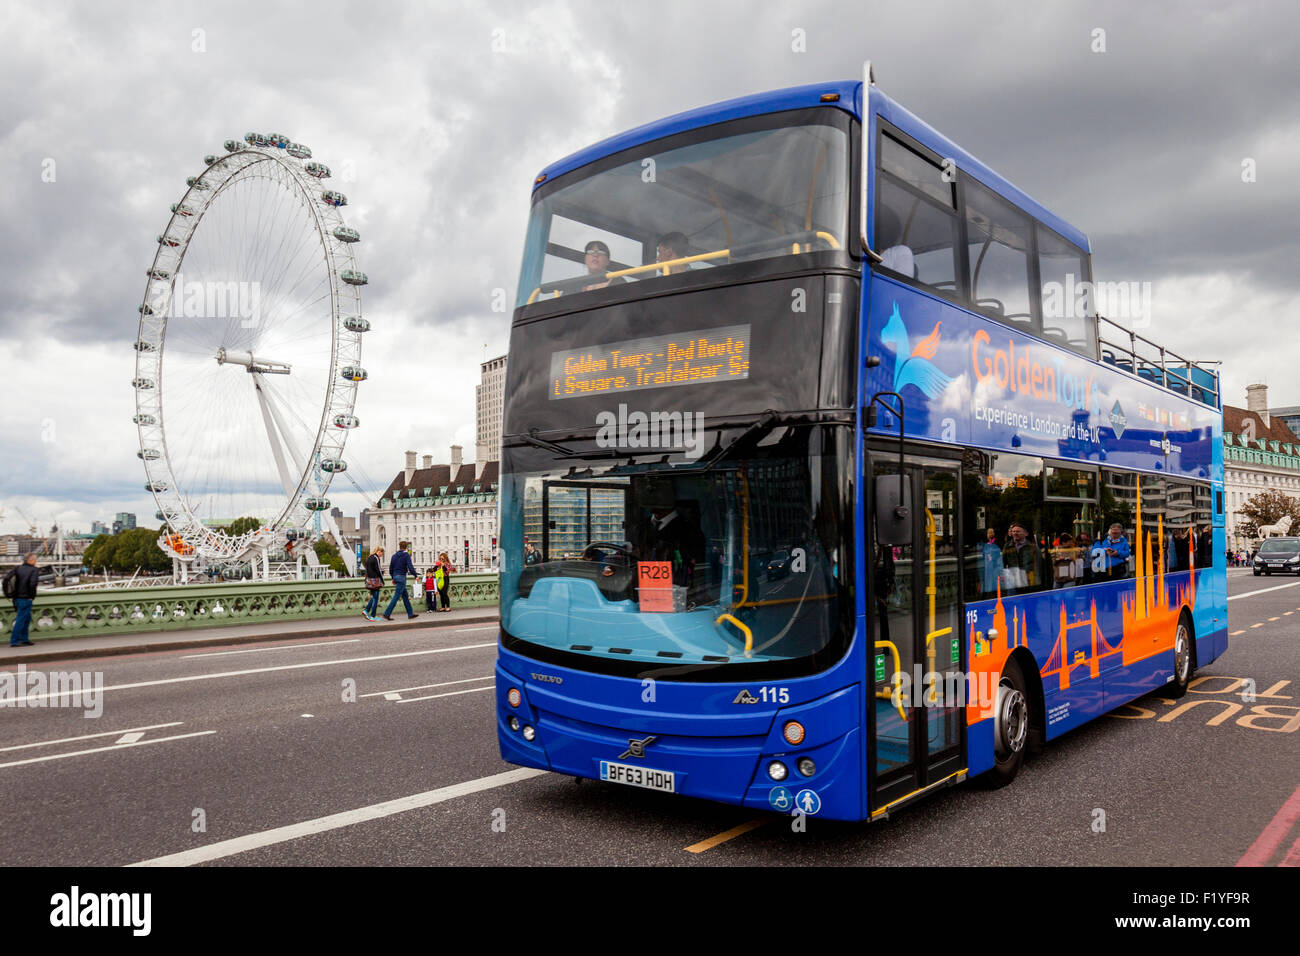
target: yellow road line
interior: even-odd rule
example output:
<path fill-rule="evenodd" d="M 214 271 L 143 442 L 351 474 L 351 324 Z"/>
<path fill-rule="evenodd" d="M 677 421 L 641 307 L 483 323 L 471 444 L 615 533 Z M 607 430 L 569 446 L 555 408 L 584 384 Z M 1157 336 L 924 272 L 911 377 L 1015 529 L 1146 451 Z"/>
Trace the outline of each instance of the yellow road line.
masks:
<path fill-rule="evenodd" d="M 737 826 L 707 839 L 684 848 L 686 852 L 701 853 L 770 822 L 770 818 L 758 818 Z"/>

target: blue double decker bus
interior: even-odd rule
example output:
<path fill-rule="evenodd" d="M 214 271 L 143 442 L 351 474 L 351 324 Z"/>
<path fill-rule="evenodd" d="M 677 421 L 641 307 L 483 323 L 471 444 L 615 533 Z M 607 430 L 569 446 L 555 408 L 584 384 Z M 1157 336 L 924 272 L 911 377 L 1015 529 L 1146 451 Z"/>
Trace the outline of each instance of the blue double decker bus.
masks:
<path fill-rule="evenodd" d="M 536 179 L 508 356 L 501 487 L 501 635 L 496 673 L 498 733 L 503 759 L 523 766 L 752 807 L 845 820 L 879 819 L 918 796 L 972 778 L 1005 785 L 1033 748 L 1154 689 L 1183 694 L 1193 673 L 1227 648 L 1220 400 L 1217 373 L 1099 315 L 1088 238 L 889 98 L 869 78 L 862 80 L 801 87 L 707 106 L 618 135 L 546 168 Z"/>

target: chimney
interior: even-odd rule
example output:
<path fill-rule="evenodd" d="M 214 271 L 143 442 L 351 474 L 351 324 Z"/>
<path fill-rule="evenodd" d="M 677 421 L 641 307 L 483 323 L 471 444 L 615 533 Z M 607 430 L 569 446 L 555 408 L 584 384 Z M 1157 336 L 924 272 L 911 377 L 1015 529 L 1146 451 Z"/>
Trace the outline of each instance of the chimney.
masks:
<path fill-rule="evenodd" d="M 475 481 L 481 480 L 486 464 L 486 456 L 481 456 L 476 459 L 475 468 Z"/>
<path fill-rule="evenodd" d="M 416 462 L 417 452 L 408 450 L 405 453 L 404 485 L 409 485 L 416 468 Z"/>
<path fill-rule="evenodd" d="M 1267 399 L 1267 384 L 1252 384 L 1247 386 L 1247 404 L 1248 410 L 1257 413 L 1267 428 L 1271 427 Z"/>
<path fill-rule="evenodd" d="M 422 467 L 427 470 L 433 467 L 433 455 L 424 455 Z"/>
<path fill-rule="evenodd" d="M 462 465 L 462 445 L 451 444 L 450 481 L 455 482 L 459 471 Z"/>

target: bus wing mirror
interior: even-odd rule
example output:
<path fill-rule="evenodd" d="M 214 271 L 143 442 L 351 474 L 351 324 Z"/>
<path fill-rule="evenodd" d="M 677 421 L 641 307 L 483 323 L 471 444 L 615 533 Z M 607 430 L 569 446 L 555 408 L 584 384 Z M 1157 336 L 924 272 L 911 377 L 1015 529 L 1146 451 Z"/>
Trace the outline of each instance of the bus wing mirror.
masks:
<path fill-rule="evenodd" d="M 909 503 L 911 499 L 910 477 L 903 475 L 878 475 L 875 479 L 875 508 L 877 541 L 884 545 L 906 545 L 912 543 L 912 518 Z"/>

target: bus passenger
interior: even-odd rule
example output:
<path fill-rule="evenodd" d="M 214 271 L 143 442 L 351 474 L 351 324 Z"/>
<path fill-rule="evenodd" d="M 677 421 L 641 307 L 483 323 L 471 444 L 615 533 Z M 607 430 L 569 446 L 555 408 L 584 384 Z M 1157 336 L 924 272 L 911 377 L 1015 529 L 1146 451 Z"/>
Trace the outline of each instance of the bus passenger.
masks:
<path fill-rule="evenodd" d="M 1080 556 L 1083 560 L 1081 583 L 1088 584 L 1092 583 L 1094 579 L 1093 566 L 1093 543 L 1090 533 L 1086 531 L 1080 531 L 1077 541 L 1077 545 L 1080 552 Z"/>
<path fill-rule="evenodd" d="M 986 541 L 981 550 L 981 590 L 984 595 L 992 595 L 996 593 L 998 582 L 1002 575 L 1004 567 L 1001 548 L 997 544 L 995 529 L 991 527 L 986 530 Z"/>
<path fill-rule="evenodd" d="M 1128 567 L 1127 563 L 1131 553 L 1129 543 L 1119 523 L 1113 523 L 1109 529 L 1108 537 L 1098 542 L 1094 549 L 1094 553 L 1100 551 L 1105 559 L 1104 577 L 1113 580 L 1126 578 Z"/>
<path fill-rule="evenodd" d="M 599 276 L 604 281 L 595 281 L 591 284 L 583 286 L 583 291 L 589 291 L 606 287 L 612 284 L 618 284 L 627 281 L 622 277 L 606 278 L 610 263 L 610 252 L 608 247 L 603 241 L 597 240 L 589 241 L 584 249 L 585 263 L 589 277 Z"/>
<path fill-rule="evenodd" d="M 1041 585 L 1039 568 L 1040 560 L 1039 549 L 1029 537 L 1027 529 L 1018 521 L 1008 527 L 1009 540 L 1003 550 L 1004 578 L 1007 593 L 1022 591 L 1037 590 Z"/>
<path fill-rule="evenodd" d="M 658 241 L 656 251 L 656 262 L 664 262 L 686 257 L 690 255 L 687 237 L 678 230 L 664 234 Z M 687 264 L 665 267 L 662 271 L 663 275 L 679 274 L 690 270 Z"/>
<path fill-rule="evenodd" d="M 1053 588 L 1073 587 L 1081 582 L 1085 563 L 1082 550 L 1075 546 L 1073 536 L 1066 531 L 1058 536 L 1057 545 L 1053 548 L 1051 557 L 1053 568 Z"/>

